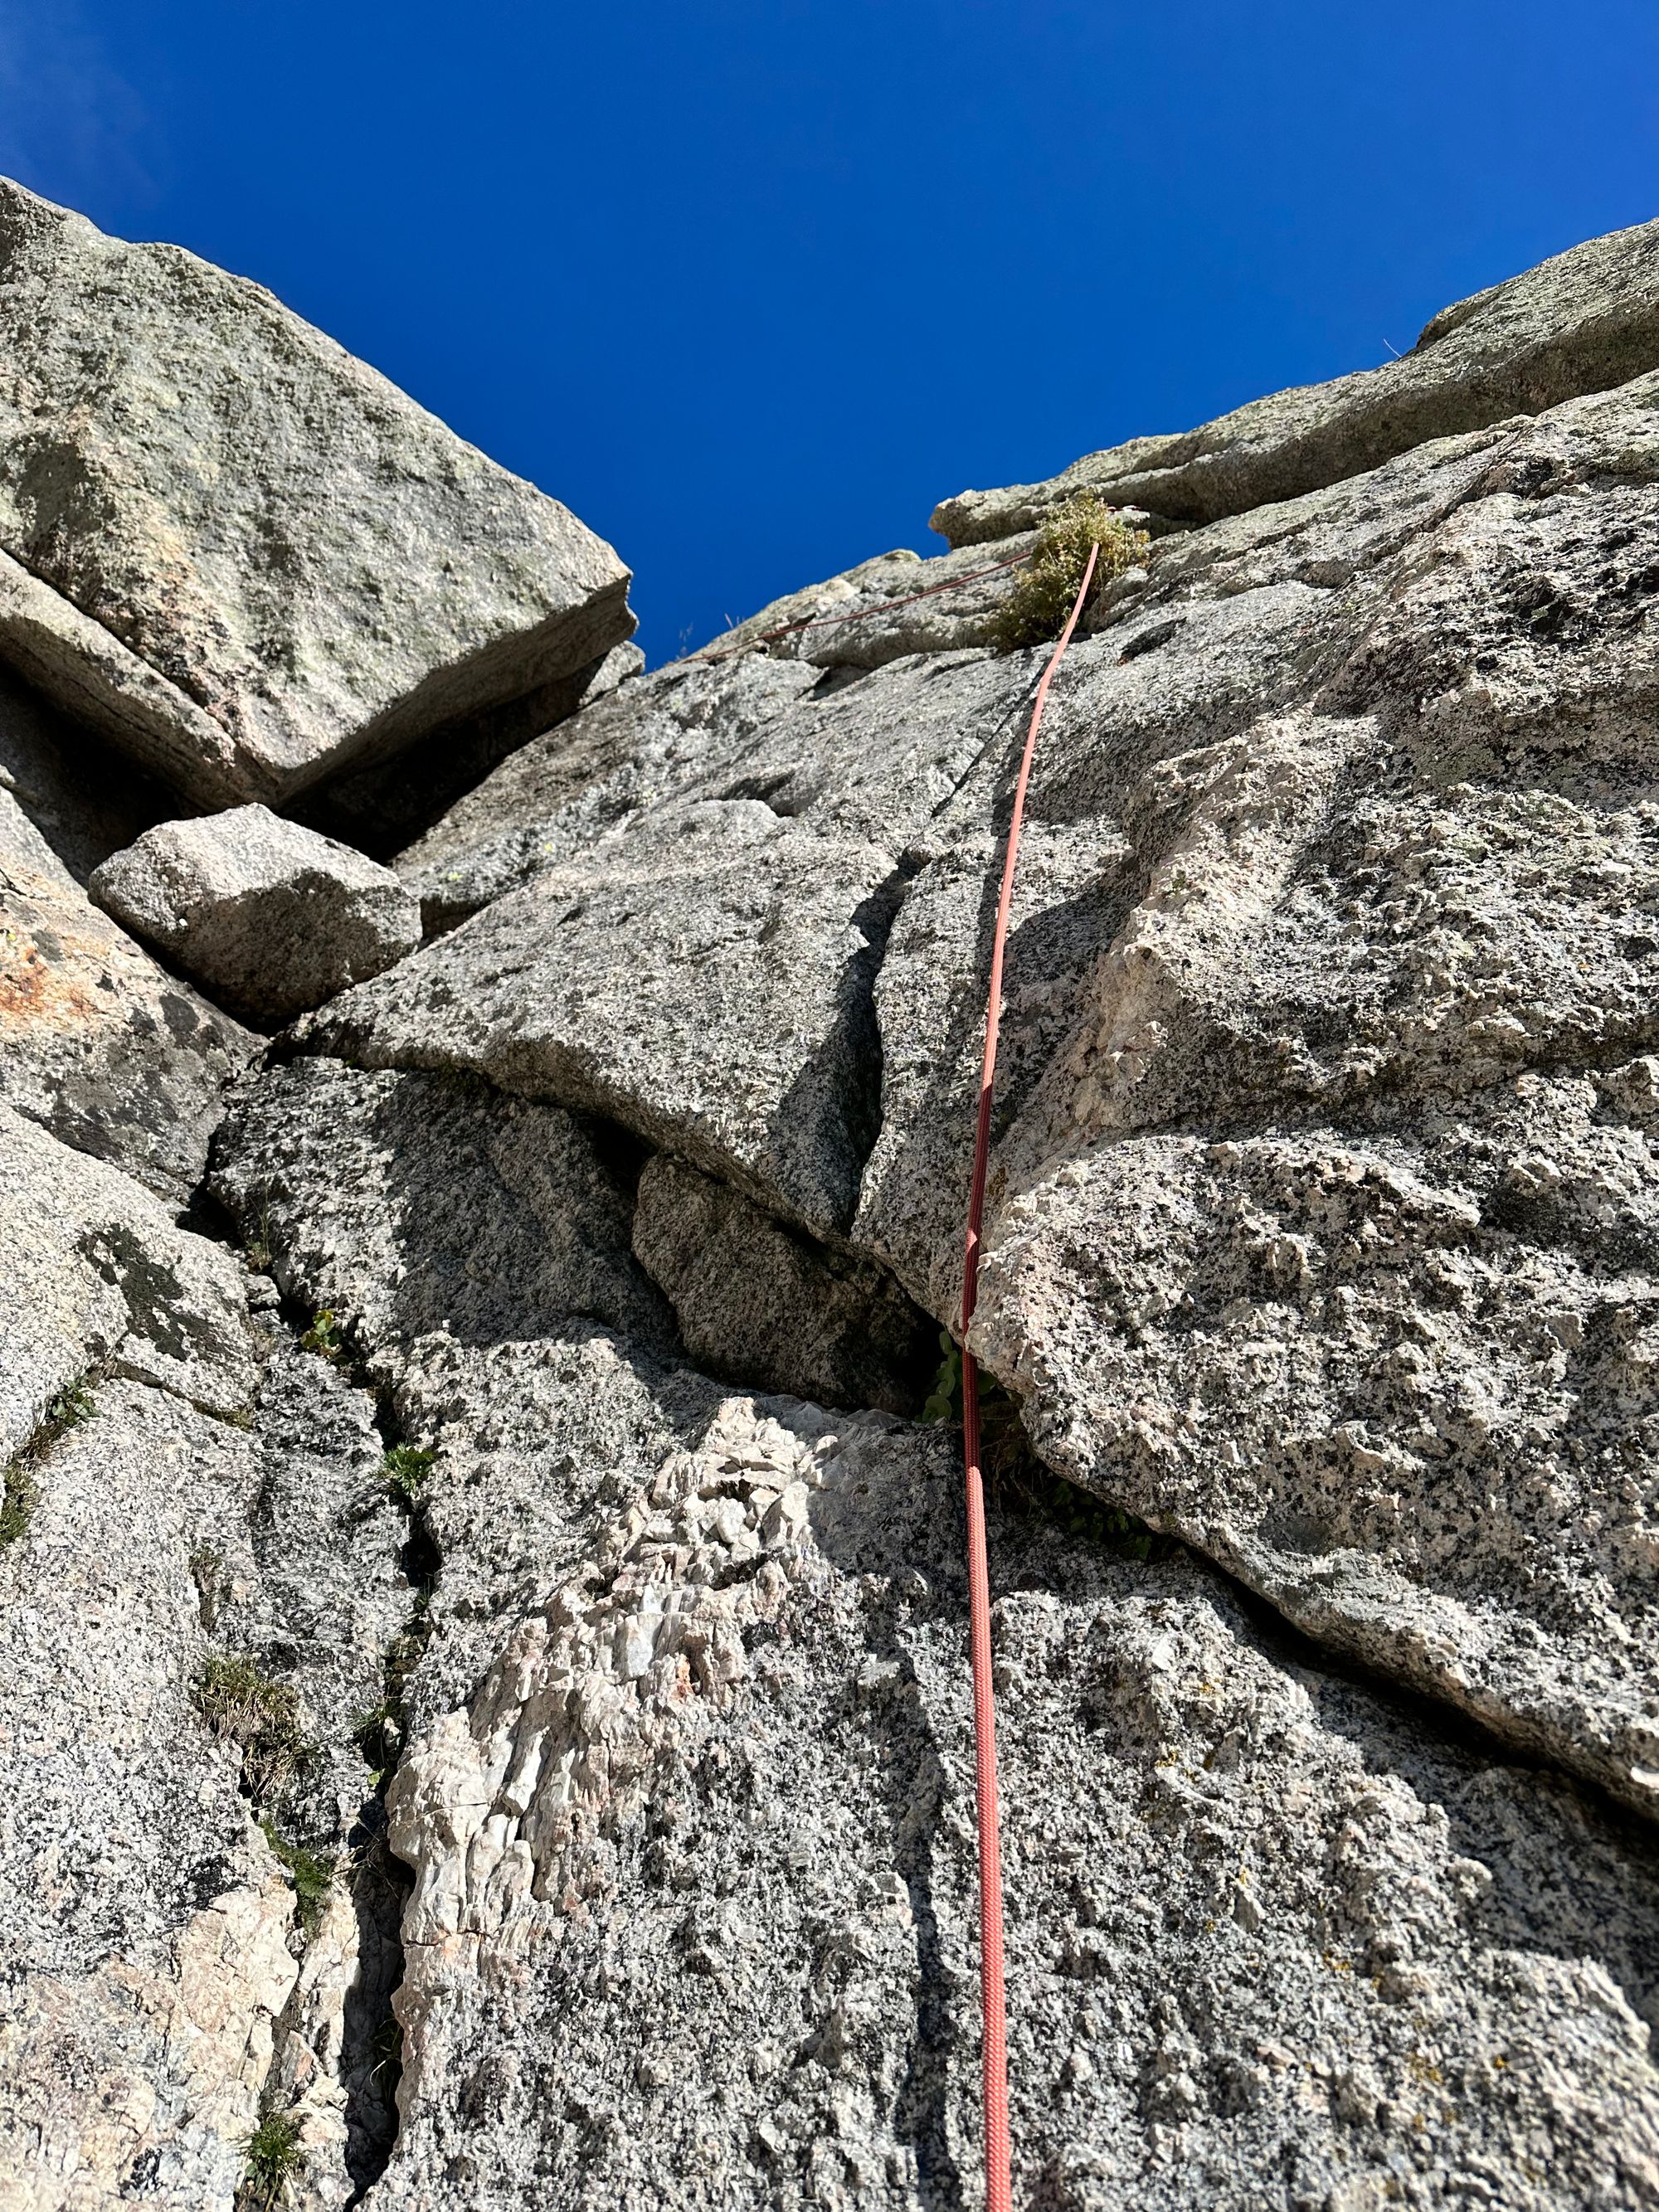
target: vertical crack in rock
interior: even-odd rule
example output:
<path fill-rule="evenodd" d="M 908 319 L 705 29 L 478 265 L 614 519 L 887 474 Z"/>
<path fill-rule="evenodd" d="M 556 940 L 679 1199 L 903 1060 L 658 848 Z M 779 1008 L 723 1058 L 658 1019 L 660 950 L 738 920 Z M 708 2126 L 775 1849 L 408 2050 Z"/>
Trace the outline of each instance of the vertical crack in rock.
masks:
<path fill-rule="evenodd" d="M 785 1127 L 805 1113 L 814 1113 L 823 1126 L 818 1143 L 827 1154 L 845 1154 L 842 1179 L 854 1203 L 860 1177 L 881 1132 L 883 1090 L 883 1048 L 875 995 L 894 924 L 921 863 L 908 855 L 853 908 L 848 921 L 862 941 L 848 960 L 837 989 L 836 1015 L 817 1050 L 776 1108 L 774 1121 Z"/>
<path fill-rule="evenodd" d="M 280 1316 L 276 1285 L 254 1277 L 252 1300 L 261 1320 L 262 1370 L 254 1415 L 261 1477 L 251 1500 L 244 1555 L 198 1552 L 191 1565 L 213 1649 L 197 1693 L 209 1718 L 242 1747 L 242 1790 L 292 1892 L 296 1978 L 275 2027 L 260 2109 L 276 2130 L 292 2129 L 303 2160 L 306 2204 L 332 2209 L 356 2203 L 385 2167 L 395 2139 L 398 2048 L 392 1999 L 404 1973 L 399 1925 L 406 1880 L 386 1846 L 385 1791 L 407 1732 L 403 1689 L 423 1646 L 430 1591 L 438 1563 L 417 1494 L 432 1455 L 397 1441 L 356 1370 L 343 1334 L 331 1316 Z"/>
<path fill-rule="evenodd" d="M 390 1850 L 386 1830 L 386 1797 L 406 1748 L 409 1726 L 405 1692 L 430 1634 L 432 1600 L 442 1562 L 421 1502 L 416 1461 L 405 1458 L 409 1534 L 400 1553 L 400 1566 L 416 1600 L 408 1620 L 385 1655 L 383 1705 L 362 1719 L 357 1739 L 366 1758 L 377 1760 L 374 1791 L 350 1838 L 353 1853 L 351 1899 L 358 1930 L 359 1976 L 346 1996 L 339 2069 L 346 2091 L 346 2167 L 353 2188 L 347 2208 L 356 2205 L 384 2172 L 395 2148 L 399 2118 L 397 2098 L 402 2071 L 402 2033 L 394 2008 L 406 1971 L 401 1922 L 410 1885 L 408 1871 Z"/>

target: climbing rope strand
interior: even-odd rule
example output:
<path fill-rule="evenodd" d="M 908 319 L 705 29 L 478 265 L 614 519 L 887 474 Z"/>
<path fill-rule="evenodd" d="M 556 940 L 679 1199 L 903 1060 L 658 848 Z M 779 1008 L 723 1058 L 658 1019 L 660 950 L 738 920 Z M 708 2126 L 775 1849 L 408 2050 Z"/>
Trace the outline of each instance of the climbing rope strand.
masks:
<path fill-rule="evenodd" d="M 963 1398 L 980 1873 L 983 2122 L 987 2212 L 1011 2212 L 1011 2142 L 1008 2106 L 1001 1885 L 988 1577 L 976 1362 L 965 1343 L 975 1310 L 1000 1012 L 1004 951 L 1030 773 L 1052 678 L 1072 638 L 1091 583 L 1099 550 L 1097 543 L 1091 550 L 1072 611 L 1038 684 L 1015 788 L 993 940 L 984 1049 L 965 1245 L 963 1300 Z"/>

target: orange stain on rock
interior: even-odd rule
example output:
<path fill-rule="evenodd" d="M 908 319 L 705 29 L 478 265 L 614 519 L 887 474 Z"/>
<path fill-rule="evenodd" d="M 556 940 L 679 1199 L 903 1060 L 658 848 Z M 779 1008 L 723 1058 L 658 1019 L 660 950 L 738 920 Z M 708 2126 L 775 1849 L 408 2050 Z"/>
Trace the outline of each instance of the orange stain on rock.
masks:
<path fill-rule="evenodd" d="M 49 963 L 36 944 L 12 929 L 0 936 L 0 1025 L 20 1028 L 46 1026 L 70 1029 L 98 1018 L 100 1010 L 96 1001 L 65 969 Z"/>

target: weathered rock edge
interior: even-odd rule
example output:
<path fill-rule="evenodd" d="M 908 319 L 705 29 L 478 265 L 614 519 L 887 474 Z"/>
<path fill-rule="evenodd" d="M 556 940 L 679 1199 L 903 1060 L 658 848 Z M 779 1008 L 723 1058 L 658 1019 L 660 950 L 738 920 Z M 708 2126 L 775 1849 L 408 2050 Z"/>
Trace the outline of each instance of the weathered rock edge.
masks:
<path fill-rule="evenodd" d="M 496 708 L 596 662 L 630 633 L 626 570 L 611 549 L 559 504 L 491 461 L 262 289 L 168 245 L 127 245 L 9 180 L 0 179 L 0 646 L 56 702 L 94 723 L 185 793 L 207 806 L 252 799 L 277 804 L 346 765 L 382 758 L 441 726 Z"/>

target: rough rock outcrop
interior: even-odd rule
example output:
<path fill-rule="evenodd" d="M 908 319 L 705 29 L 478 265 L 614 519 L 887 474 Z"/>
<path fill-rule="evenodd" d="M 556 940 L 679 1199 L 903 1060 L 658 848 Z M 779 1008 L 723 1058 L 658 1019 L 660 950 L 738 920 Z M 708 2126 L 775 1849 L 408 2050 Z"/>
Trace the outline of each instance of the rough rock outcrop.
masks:
<path fill-rule="evenodd" d="M 352 849 L 254 804 L 202 818 L 161 823 L 94 870 L 88 888 L 99 904 L 244 1019 L 273 1028 L 393 965 L 422 942 L 420 906 L 397 875 Z"/>
<path fill-rule="evenodd" d="M 941 2212 L 979 2201 L 973 1768 L 955 1431 L 911 1419 L 957 1307 L 987 957 L 1016 745 L 1043 656 L 986 646 L 1026 538 L 922 562 L 888 555 L 777 604 L 685 663 L 629 678 L 497 763 L 398 859 L 432 941 L 308 1015 L 237 1080 L 188 1229 L 51 1114 L 51 1086 L 0 1121 L 0 1231 L 15 1261 L 0 1319 L 0 1401 L 15 1450 L 0 1540 L 0 1865 L 18 1957 L 0 1999 L 0 2119 L 29 2212 L 280 2194 L 246 2144 L 260 2118 L 293 2210 L 869 2205 Z M 1098 594 L 1052 689 L 1012 919 L 976 1348 L 1033 1447 L 1002 1437 L 992 1516 L 1018 2203 L 1071 2212 L 1651 2207 L 1659 2191 L 1659 1018 L 1658 420 L 1650 228 L 1595 244 L 1438 319 L 1408 364 L 1259 406 L 1102 479 L 1153 509 L 1146 559 Z M 94 865 L 159 818 L 142 787 L 94 818 L 46 719 L 6 752 L 15 837 L 70 911 Z M 357 794 L 381 826 L 421 816 L 419 747 Z M 1050 497 L 1016 487 L 963 516 L 1023 533 Z M 198 1146 L 245 1040 L 191 1107 Z"/>
<path fill-rule="evenodd" d="M 757 1207 L 738 1192 L 664 1153 L 648 1163 L 640 1179 L 633 1225 L 633 1250 L 674 1306 L 683 1341 L 695 1362 L 708 1373 L 747 1380 L 829 1406 L 860 1406 L 908 1415 L 919 1411 L 938 1364 L 937 1329 L 884 1272 L 848 1253 L 827 1249 Z"/>
<path fill-rule="evenodd" d="M 261 289 L 167 245 L 128 245 L 5 179 L 0 185 L 0 549 L 25 574 L 0 580 L 0 647 L 33 682 L 203 805 L 283 799 L 328 774 L 521 699 L 596 663 L 629 632 L 626 569 L 568 511 L 491 462 Z"/>
<path fill-rule="evenodd" d="M 161 795 L 0 672 L 0 1099 L 93 1157 L 115 1163 L 176 1206 L 185 1206 L 200 1181 L 226 1085 L 244 1064 L 255 1042 L 238 1024 L 162 969 L 86 896 L 88 870 L 153 821 Z"/>
<path fill-rule="evenodd" d="M 328 1645 L 344 1648 L 349 1690 L 368 1703 L 380 1680 L 376 1584 L 397 1583 L 392 1620 L 409 1610 L 394 1536 L 388 1557 L 374 1525 L 377 1486 L 362 1468 L 363 1420 L 280 1403 L 273 1418 L 266 1382 L 278 1338 L 251 1324 L 242 1266 L 219 1244 L 175 1227 L 162 1206 L 127 1178 L 0 1109 L 0 1214 L 7 1266 L 0 1287 L 0 1410 L 5 1488 L 0 1543 L 0 1915 L 8 1951 L 0 2028 L 0 2197 L 8 2206 L 108 2205 L 139 2194 L 176 2207 L 229 2204 L 302 1966 L 289 1945 L 295 1900 L 244 1798 L 247 1756 L 211 1735 L 199 1704 L 204 1668 L 217 1650 L 260 1648 L 246 1616 L 268 1608 L 264 1650 L 318 1659 L 306 1613 L 326 1605 Z M 331 1517 L 334 1589 L 310 1561 L 303 1603 L 271 1581 L 272 1565 L 291 1549 L 276 1470 L 343 1460 L 359 1462 L 352 1512 Z M 344 2202 L 347 2094 L 338 2085 L 313 2132 L 319 2184 L 333 2159 L 342 2186 L 312 2201 Z M 350 1754 L 349 1704 L 297 1705 L 293 1742 L 333 1735 Z M 338 1850 L 371 1786 L 359 1758 L 351 1820 L 329 1808 L 312 1839 Z M 333 2014 L 340 2019 L 352 1973 L 333 1975 Z M 289 1818 L 271 1792 L 260 1808 L 268 1820 Z"/>
<path fill-rule="evenodd" d="M 1642 1422 L 1656 1414 L 1640 1348 L 1646 1265 L 1646 1138 L 1626 1101 L 1656 1041 L 1648 962 L 1656 888 L 1649 878 L 1658 379 L 1566 402 L 1536 418 L 1430 442 L 1367 477 L 1166 538 L 1123 580 L 1065 666 L 1033 788 L 1031 844 L 1010 966 L 1009 1042 L 981 1341 L 1054 1463 L 1115 1502 L 1180 1531 L 1304 1626 L 1644 1804 L 1658 1763 Z M 700 744 L 678 794 L 325 1012 L 315 1040 L 379 1064 L 459 1064 L 531 1094 L 600 1110 L 821 1233 L 849 1231 L 940 1319 L 952 1320 L 981 973 L 1010 728 L 1035 662 L 960 653 L 776 694 L 776 710 L 723 753 Z M 616 705 L 595 783 L 616 789 L 617 713 L 645 733 L 677 683 L 734 683 L 732 667 L 642 681 Z M 833 996 L 803 980 L 881 882 L 885 907 Z M 756 840 L 738 863 L 702 868 L 699 839 L 738 824 Z M 890 873 L 849 861 L 845 839 L 881 834 Z"/>
<path fill-rule="evenodd" d="M 489 1261 L 453 1327 L 443 1317 L 465 1214 L 490 1253 L 517 1217 L 510 1192 L 539 1149 L 533 1109 L 428 1076 L 368 1074 L 316 1062 L 283 1068 L 252 1093 L 226 1133 L 220 1188 L 266 1224 L 295 1295 L 344 1303 L 380 1380 L 438 1450 L 425 1511 L 443 1558 L 412 1696 L 412 1742 L 389 1793 L 392 1845 L 416 1869 L 404 1926 L 403 2124 L 374 2202 L 955 2204 L 976 2163 L 972 1781 L 953 1440 L 905 1422 L 726 1392 L 584 1315 L 583 1273 L 556 1256 L 521 1328 L 512 1331 Z M 1002 1516 L 993 1532 L 1011 1879 L 1016 2125 L 1028 2185 L 1088 2204 L 1260 2203 L 1372 2205 L 1491 2193 L 1519 2205 L 1644 2202 L 1659 2123 L 1646 2041 L 1659 1961 L 1655 1844 L 1560 1784 L 1448 1736 L 1430 1714 L 1351 1684 L 1249 1615 L 1211 1570 L 1177 1551 L 1141 1560 L 1097 1528 L 1061 1537 L 1039 1516 Z M 448 1188 L 452 1206 L 380 1201 L 329 1150 L 353 1098 L 382 1102 L 364 1142 L 393 1190 Z"/>
<path fill-rule="evenodd" d="M 1647 222 L 1579 246 L 1514 278 L 1440 311 L 1425 326 L 1411 353 L 1380 368 L 1257 400 L 1197 430 L 1171 437 L 1143 437 L 1084 458 L 1048 483 L 961 494 L 937 508 L 932 524 L 957 549 L 1029 529 L 1066 495 L 1086 485 L 1119 506 L 1141 505 L 1179 524 L 1206 523 L 1352 477 L 1427 441 L 1543 410 L 1581 395 L 1611 389 L 1659 366 L 1659 222 Z"/>
<path fill-rule="evenodd" d="M 441 932 L 544 869 L 574 856 L 599 837 L 682 784 L 706 757 L 719 758 L 817 681 L 812 672 L 744 653 L 720 662 L 684 661 L 630 683 L 615 697 L 544 734 L 509 757 L 401 855 L 398 865 L 420 896 L 428 929 Z"/>
<path fill-rule="evenodd" d="M 508 1089 L 608 1115 L 738 1182 L 762 1200 L 823 1232 L 848 1223 L 877 1120 L 869 992 L 900 881 L 894 855 L 860 837 L 804 829 L 757 799 L 732 798 L 667 808 L 565 866 L 545 872 L 374 985 L 343 995 L 308 1025 L 309 1043 L 373 1064 L 464 1068 Z"/>

